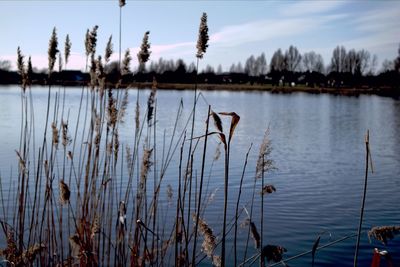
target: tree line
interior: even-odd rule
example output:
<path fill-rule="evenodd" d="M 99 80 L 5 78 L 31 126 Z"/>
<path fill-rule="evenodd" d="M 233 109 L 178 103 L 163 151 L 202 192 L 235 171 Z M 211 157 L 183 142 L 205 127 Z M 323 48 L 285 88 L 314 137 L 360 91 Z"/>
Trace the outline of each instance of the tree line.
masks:
<path fill-rule="evenodd" d="M 347 50 L 344 46 L 338 46 L 333 50 L 329 64 L 325 65 L 322 55 L 312 51 L 301 54 L 297 47 L 292 45 L 286 50 L 278 49 L 272 55 L 269 65 L 264 52 L 257 56 L 252 55 L 247 58 L 243 65 L 241 62 L 231 64 L 229 71 L 223 71 L 221 64 L 216 69 L 209 64 L 199 72 L 198 81 L 202 83 L 263 84 L 271 84 L 277 86 L 281 86 L 301 84 L 312 87 L 318 86 L 323 87 L 360 87 L 364 86 L 371 87 L 387 86 L 394 87 L 399 87 L 400 65 L 400 45 L 397 57 L 392 60 L 385 59 L 378 71 L 378 58 L 365 49 L 358 50 L 352 49 Z M 181 59 L 176 60 L 160 58 L 156 61 L 152 61 L 148 66 L 139 68 L 135 71 L 130 71 L 122 76 L 123 83 L 140 82 L 151 82 L 154 76 L 159 82 L 170 83 L 192 83 L 196 74 L 196 66 L 194 62 L 187 64 Z M 83 83 L 90 80 L 89 74 L 78 71 L 61 70 L 53 74 L 53 82 L 58 83 L 70 82 L 75 83 Z M 0 60 L 0 83 L 5 84 L 19 83 L 19 75 L 11 70 L 11 65 L 9 61 Z M 105 70 L 109 81 L 116 81 L 120 78 L 119 63 L 115 61 L 107 65 Z M 44 71 L 40 72 L 36 70 L 34 74 L 34 79 L 37 84 L 47 83 L 48 78 Z"/>

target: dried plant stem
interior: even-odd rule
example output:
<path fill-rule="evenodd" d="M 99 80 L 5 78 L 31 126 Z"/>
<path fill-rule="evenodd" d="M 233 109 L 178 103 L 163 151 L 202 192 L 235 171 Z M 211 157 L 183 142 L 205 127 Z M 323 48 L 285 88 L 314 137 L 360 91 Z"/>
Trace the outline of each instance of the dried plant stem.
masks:
<path fill-rule="evenodd" d="M 366 195 L 367 188 L 368 174 L 369 161 L 370 157 L 369 140 L 369 131 L 368 129 L 365 138 L 366 159 L 365 160 L 365 170 L 364 185 L 362 202 L 360 210 L 360 217 L 358 229 L 356 245 L 353 266 L 356 267 L 357 265 L 358 254 L 359 248 L 360 238 L 362 227 L 362 225 L 364 210 Z"/>
<path fill-rule="evenodd" d="M 240 200 L 242 191 L 242 187 L 245 173 L 248 161 L 248 157 L 251 149 L 252 148 L 252 144 L 251 144 L 246 154 L 241 178 L 240 182 L 239 191 L 236 204 L 235 216 L 234 231 L 234 266 L 237 266 L 237 237 L 238 215 Z"/>
<path fill-rule="evenodd" d="M 230 145 L 228 142 L 228 146 L 225 150 L 225 169 L 224 190 L 224 203 L 223 228 L 222 233 L 221 254 L 221 266 L 224 267 L 225 265 L 225 260 L 226 240 L 226 223 L 227 211 L 228 195 L 228 191 L 229 171 L 229 153 Z"/>
<path fill-rule="evenodd" d="M 260 248 L 263 249 L 263 244 L 264 218 L 264 193 L 261 193 L 261 202 L 260 221 L 260 230 L 261 234 L 260 239 Z M 262 255 L 260 258 L 260 267 L 264 267 L 265 265 L 265 257 Z M 261 180 L 262 178 L 262 190 L 264 187 L 264 183 L 265 173 L 266 172 L 262 171 Z M 262 157 L 263 167 L 265 164 L 265 158 L 264 153 Z"/>
<path fill-rule="evenodd" d="M 196 214 L 195 228 L 194 233 L 193 249 L 192 256 L 192 266 L 195 266 L 196 245 L 197 243 L 197 233 L 198 229 L 200 212 L 203 184 L 204 173 L 206 156 L 207 142 L 208 138 L 209 120 L 210 116 L 209 115 L 211 111 L 211 107 L 209 104 L 208 111 L 207 115 L 208 114 L 206 122 L 206 126 L 204 143 L 202 160 L 201 171 L 200 179 L 199 192 L 197 204 L 197 210 L 195 210 Z"/>

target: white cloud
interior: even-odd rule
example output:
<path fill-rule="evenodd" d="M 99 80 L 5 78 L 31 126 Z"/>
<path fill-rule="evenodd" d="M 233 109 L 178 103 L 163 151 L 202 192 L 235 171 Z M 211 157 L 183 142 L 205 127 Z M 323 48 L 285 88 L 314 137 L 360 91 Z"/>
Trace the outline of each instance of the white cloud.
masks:
<path fill-rule="evenodd" d="M 303 17 L 307 15 L 316 14 L 327 13 L 334 10 L 343 5 L 347 2 L 343 1 L 298 1 L 300 2 L 295 2 L 292 4 L 284 5 L 282 9 L 281 10 L 281 15 L 286 16 L 288 16 Z"/>
<path fill-rule="evenodd" d="M 398 18 L 400 17 L 400 5 L 396 3 L 396 5 L 387 5 L 383 7 L 369 11 L 357 16 L 354 16 L 353 22 L 357 30 L 368 33 L 375 33 L 388 31 L 400 28 L 400 23 Z"/>
<path fill-rule="evenodd" d="M 330 23 L 343 18 L 347 15 L 331 15 L 329 16 L 319 16 L 299 18 L 291 18 L 279 20 L 274 20 L 270 19 L 251 22 L 244 24 L 228 26 L 223 28 L 218 32 L 214 34 L 210 37 L 210 44 L 219 46 L 232 47 L 247 43 L 262 41 L 272 40 L 272 39 L 299 35 L 316 30 L 324 26 L 328 23 Z"/>

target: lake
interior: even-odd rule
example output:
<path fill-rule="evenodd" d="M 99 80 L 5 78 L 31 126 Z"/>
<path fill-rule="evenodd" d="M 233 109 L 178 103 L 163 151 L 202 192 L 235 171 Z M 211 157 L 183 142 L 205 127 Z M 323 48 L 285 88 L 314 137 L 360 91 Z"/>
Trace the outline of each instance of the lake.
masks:
<path fill-rule="evenodd" d="M 374 246 L 391 252 L 395 262 L 400 262 L 400 236 L 393 239 L 386 247 L 374 240 L 370 243 L 366 232 L 375 225 L 400 225 L 400 101 L 390 98 L 366 95 L 351 97 L 320 94 L 295 93 L 289 94 L 274 94 L 267 92 L 246 92 L 202 91 L 197 105 L 195 137 L 204 134 L 208 104 L 216 112 L 236 112 L 241 118 L 233 136 L 231 148 L 229 186 L 228 219 L 233 217 L 246 152 L 252 144 L 245 176 L 241 203 L 246 206 L 251 198 L 258 152 L 265 130 L 269 127 L 273 150 L 271 156 L 277 169 L 265 174 L 265 182 L 274 185 L 277 191 L 264 197 L 264 244 L 283 245 L 287 250 L 283 258 L 288 258 L 309 250 L 320 232 L 327 231 L 322 235 L 320 246 L 357 232 L 364 180 L 365 164 L 365 133 L 369 130 L 374 173 L 369 173 L 362 235 L 359 256 L 359 266 L 370 266 Z M 14 192 L 16 184 L 12 177 L 17 172 L 18 163 L 15 151 L 19 149 L 19 136 L 21 128 L 21 92 L 17 86 L 0 86 L 0 172 L 3 190 Z M 179 106 L 182 100 L 183 110 L 177 125 L 176 143 L 185 126 L 192 107 L 193 91 L 159 90 L 157 94 L 156 121 L 156 142 L 158 146 L 157 157 L 162 162 L 162 147 L 167 152 Z M 223 201 L 224 167 L 223 156 L 212 164 L 212 159 L 219 140 L 215 135 L 209 137 L 206 167 L 206 181 L 210 177 L 206 193 L 215 193 L 215 197 L 205 210 L 204 217 L 215 233 L 220 233 Z M 356 239 L 351 238 L 316 252 L 316 266 L 352 266 Z M 46 113 L 48 88 L 43 87 L 32 87 L 35 124 L 35 140 L 39 147 L 43 138 L 44 120 Z M 135 105 L 138 91 L 132 88 L 129 92 L 129 103 L 124 123 L 119 129 L 120 147 L 132 146 L 135 127 Z M 66 88 L 64 116 L 68 118 L 72 138 L 79 108 L 81 88 Z M 177 184 L 180 142 L 179 147 L 173 156 L 163 182 L 162 193 L 169 183 L 176 192 Z M 139 97 L 142 120 L 145 115 L 149 90 L 140 90 Z M 256 189 L 253 219 L 259 229 L 260 193 Z M 307 255 L 288 262 L 289 266 L 310 266 L 311 256 Z M 239 255 L 243 257 L 244 242 L 247 237 L 247 229 L 239 228 Z M 174 210 L 165 206 L 160 208 L 167 217 L 175 218 Z M 232 260 L 232 243 L 227 243 L 228 260 Z M 229 120 L 223 117 L 224 131 L 229 130 Z M 126 184 L 126 171 L 121 171 L 121 184 Z M 251 242 L 247 256 L 257 253 Z M 7 194 L 3 194 L 7 208 L 12 207 Z M 56 92 L 62 93 L 59 87 L 54 87 L 52 93 L 53 100 Z M 5 237 L 1 230 L 0 243 L 4 247 Z M 200 161 L 193 166 L 198 177 Z M 203 147 L 201 141 L 197 149 L 200 153 Z M 246 214 L 242 213 L 239 221 L 246 219 Z M 201 265 L 208 266 L 210 261 L 204 260 Z"/>

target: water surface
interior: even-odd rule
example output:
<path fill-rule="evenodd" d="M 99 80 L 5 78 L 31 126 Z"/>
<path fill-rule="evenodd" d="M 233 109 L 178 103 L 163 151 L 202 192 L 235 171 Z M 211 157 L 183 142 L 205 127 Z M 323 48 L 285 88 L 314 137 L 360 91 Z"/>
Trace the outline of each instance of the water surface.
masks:
<path fill-rule="evenodd" d="M 339 238 L 356 233 L 364 181 L 365 157 L 364 135 L 369 128 L 374 172 L 369 177 L 360 254 L 360 266 L 367 266 L 371 263 L 373 247 L 386 248 L 377 242 L 369 243 L 366 231 L 376 225 L 400 225 L 400 219 L 400 144 L 400 101 L 389 98 L 374 96 L 344 97 L 325 94 L 317 95 L 303 93 L 283 94 L 272 94 L 268 92 L 202 92 L 196 114 L 196 135 L 201 135 L 204 131 L 208 103 L 214 111 L 234 111 L 242 117 L 233 137 L 231 152 L 229 217 L 233 214 L 246 152 L 253 143 L 244 180 L 243 204 L 250 202 L 258 151 L 265 131 L 269 126 L 273 149 L 272 157 L 278 170 L 266 174 L 266 183 L 273 184 L 278 191 L 265 197 L 265 223 L 263 235 L 264 243 L 284 246 L 287 250 L 286 258 L 311 249 L 314 241 L 320 232 L 326 231 L 321 240 L 321 245 Z M 10 182 L 17 169 L 15 150 L 19 148 L 21 112 L 20 90 L 15 86 L 4 87 L 0 88 L 0 172 L 4 188 L 10 188 Z M 181 99 L 183 104 L 183 113 L 178 125 L 178 134 L 182 132 L 192 107 L 193 91 L 157 91 L 157 143 L 163 147 L 163 136 L 167 141 L 171 137 L 175 119 Z M 205 212 L 204 217 L 217 234 L 221 231 L 221 215 L 223 195 L 223 156 L 214 164 L 207 192 L 216 192 L 214 199 Z M 352 266 L 356 238 L 351 238 L 326 249 L 317 252 L 316 266 Z M 42 140 L 47 103 L 47 88 L 34 87 L 32 91 L 34 108 L 36 141 L 39 145 Z M 129 90 L 130 101 L 125 124 L 119 130 L 121 145 L 133 145 L 134 113 L 137 91 Z M 64 114 L 68 116 L 70 125 L 75 125 L 82 90 L 67 87 Z M 167 172 L 164 185 L 171 184 L 173 188 L 177 187 L 178 152 L 176 152 Z M 386 249 L 391 252 L 396 262 L 400 261 L 400 238 L 396 237 Z M 217 137 L 210 137 L 206 170 L 210 169 L 212 157 L 218 142 Z M 289 262 L 289 266 L 308 266 L 312 260 L 310 255 Z M 256 194 L 256 203 L 254 207 L 254 219 L 259 229 L 260 194 Z M 143 118 L 149 90 L 142 90 L 139 95 Z M 242 257 L 246 233 L 245 229 L 239 229 L 239 250 Z M 229 130 L 229 120 L 224 120 L 224 129 Z M 251 247 L 247 255 L 255 254 L 256 250 Z M 53 91 L 53 100 L 56 92 L 63 93 L 56 87 Z M 0 243 L 4 244 L 5 236 L 1 234 Z M 233 255 L 232 250 L 228 250 L 228 255 Z M 244 213 L 239 220 L 245 220 Z"/>

